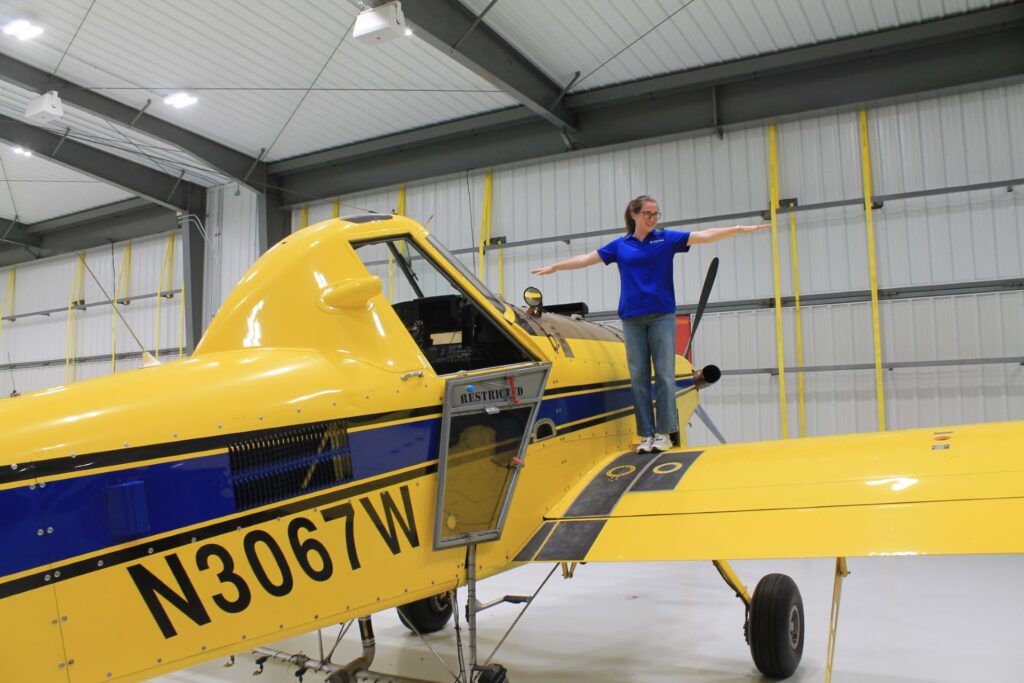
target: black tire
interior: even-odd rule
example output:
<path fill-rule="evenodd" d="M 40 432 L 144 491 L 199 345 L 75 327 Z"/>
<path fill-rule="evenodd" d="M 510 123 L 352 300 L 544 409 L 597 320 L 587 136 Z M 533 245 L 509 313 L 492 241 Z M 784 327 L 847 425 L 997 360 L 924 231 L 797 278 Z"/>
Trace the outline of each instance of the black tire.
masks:
<path fill-rule="evenodd" d="M 449 593 L 443 593 L 397 607 L 397 612 L 402 623 L 412 631 L 421 634 L 433 633 L 444 628 L 452 616 L 453 608 Z"/>
<path fill-rule="evenodd" d="M 792 675 L 801 661 L 804 642 L 804 611 L 799 589 L 791 578 L 782 574 L 768 574 L 759 581 L 754 592 L 748 618 L 747 635 L 754 663 L 765 676 L 778 679 L 785 679 Z"/>

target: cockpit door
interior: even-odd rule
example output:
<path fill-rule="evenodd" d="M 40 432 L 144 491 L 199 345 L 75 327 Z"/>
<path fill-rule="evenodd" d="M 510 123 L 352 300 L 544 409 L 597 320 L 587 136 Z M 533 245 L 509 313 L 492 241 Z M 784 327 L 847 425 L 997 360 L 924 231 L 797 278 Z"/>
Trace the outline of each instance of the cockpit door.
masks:
<path fill-rule="evenodd" d="M 460 375 L 446 379 L 442 421 L 434 548 L 439 549 L 495 540 L 500 537 L 537 414 L 550 369 L 550 364 L 533 364 L 468 376 Z"/>

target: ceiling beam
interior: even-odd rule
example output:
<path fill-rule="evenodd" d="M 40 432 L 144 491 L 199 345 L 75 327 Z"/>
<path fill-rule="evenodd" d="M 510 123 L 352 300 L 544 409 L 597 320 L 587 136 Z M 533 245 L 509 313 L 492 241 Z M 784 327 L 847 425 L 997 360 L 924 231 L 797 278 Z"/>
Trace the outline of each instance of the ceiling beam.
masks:
<path fill-rule="evenodd" d="M 190 207 L 200 205 L 206 188 L 78 142 L 4 115 L 0 115 L 0 139 L 25 148 L 42 157 L 111 184 L 156 203 L 189 213 Z"/>
<path fill-rule="evenodd" d="M 142 200 L 132 199 L 32 224 L 16 226 L 31 246 L 9 245 L 0 240 L 0 267 L 57 255 L 166 232 L 178 228 L 177 211 Z M 0 236 L 7 229 L 0 226 Z"/>
<path fill-rule="evenodd" d="M 576 123 L 573 113 L 567 109 L 563 100 L 564 87 L 554 82 L 486 24 L 480 20 L 458 0 L 417 0 L 404 3 L 402 10 L 407 23 L 413 28 L 416 36 L 488 82 L 494 85 L 557 128 L 575 131 Z"/>
<path fill-rule="evenodd" d="M 522 109 L 505 110 L 499 120 L 492 113 L 289 159 L 271 166 L 285 206 L 452 173 L 553 155 L 582 147 L 593 148 L 669 135 L 692 134 L 753 125 L 764 120 L 853 107 L 907 97 L 921 98 L 952 88 L 975 88 L 984 83 L 1024 79 L 1024 4 L 1017 4 L 884 32 L 847 39 L 831 44 L 777 53 L 568 96 L 565 101 L 577 113 L 578 133 L 567 135 L 544 122 L 515 116 Z"/>
<path fill-rule="evenodd" d="M 176 146 L 187 152 L 237 181 L 259 191 L 264 187 L 254 185 L 265 173 L 265 163 L 236 150 L 146 113 L 144 108 L 140 110 L 97 93 L 87 87 L 76 84 L 0 53 L 0 79 L 34 92 L 43 93 L 53 90 L 57 91 L 62 101 L 113 122 L 121 124 Z"/>
<path fill-rule="evenodd" d="M 0 224 L 0 246 L 5 245 L 9 245 L 19 247 L 39 247 L 41 244 L 41 237 L 31 234 L 25 229 L 25 225 L 14 219 L 6 219 L 6 225 Z"/>

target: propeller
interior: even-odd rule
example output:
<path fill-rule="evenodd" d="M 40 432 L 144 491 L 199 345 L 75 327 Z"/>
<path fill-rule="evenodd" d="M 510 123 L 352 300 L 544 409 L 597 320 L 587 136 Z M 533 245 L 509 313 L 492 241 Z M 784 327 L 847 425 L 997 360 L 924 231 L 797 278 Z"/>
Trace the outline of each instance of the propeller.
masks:
<path fill-rule="evenodd" d="M 690 349 L 705 308 L 707 304 L 718 271 L 719 257 L 714 257 L 709 267 L 698 303 L 691 328 L 689 341 L 683 353 L 684 356 L 689 356 Z"/>
<path fill-rule="evenodd" d="M 688 356 L 700 322 L 707 304 L 717 274 L 719 263 L 719 258 L 715 257 L 710 264 L 694 316 L 690 332 L 690 338 L 683 355 Z M 716 366 L 710 365 L 695 374 L 695 383 L 705 386 L 718 380 L 720 372 Z M 700 404 L 698 403 L 695 410 L 696 415 L 719 441 L 724 444 L 726 440 L 720 431 Z"/>

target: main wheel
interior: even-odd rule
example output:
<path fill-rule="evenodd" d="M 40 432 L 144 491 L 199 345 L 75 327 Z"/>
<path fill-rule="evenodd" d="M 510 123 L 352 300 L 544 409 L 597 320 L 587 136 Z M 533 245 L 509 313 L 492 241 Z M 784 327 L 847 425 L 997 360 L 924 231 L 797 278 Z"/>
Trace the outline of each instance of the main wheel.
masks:
<path fill-rule="evenodd" d="M 441 630 L 449 621 L 453 612 L 453 607 L 449 592 L 433 596 L 412 602 L 397 608 L 398 615 L 402 623 L 411 630 L 420 634 L 432 633 Z"/>
<path fill-rule="evenodd" d="M 802 601 L 797 585 L 790 577 L 782 574 L 768 574 L 758 582 L 753 595 L 747 623 L 747 637 L 755 665 L 764 675 L 772 678 L 783 679 L 792 675 L 801 661 L 804 642 L 804 613 Z"/>

